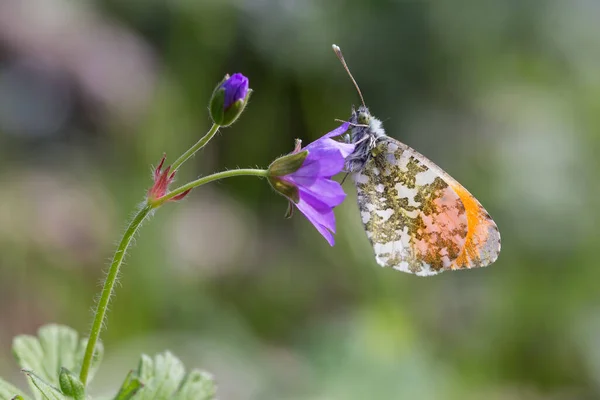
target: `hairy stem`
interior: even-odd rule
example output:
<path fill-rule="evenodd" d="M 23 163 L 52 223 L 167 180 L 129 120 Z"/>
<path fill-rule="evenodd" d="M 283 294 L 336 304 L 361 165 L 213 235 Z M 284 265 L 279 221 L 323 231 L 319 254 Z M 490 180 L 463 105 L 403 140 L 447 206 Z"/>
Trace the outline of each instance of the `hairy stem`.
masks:
<path fill-rule="evenodd" d="M 214 136 L 218 131 L 220 125 L 213 124 L 209 131 L 201 138 L 189 149 L 174 162 L 171 167 L 171 171 L 175 171 L 185 162 L 190 158 L 199 150 L 205 146 Z"/>
<path fill-rule="evenodd" d="M 100 333 L 104 324 L 107 309 L 113 289 L 117 279 L 119 271 L 128 248 L 132 240 L 140 226 L 152 210 L 160 206 L 169 200 L 184 192 L 213 181 L 236 176 L 250 176 L 267 177 L 267 170 L 255 169 L 236 169 L 221 172 L 210 175 L 191 182 L 180 187 L 170 192 L 164 196 L 154 201 L 150 201 L 142 208 L 138 212 L 131 222 L 123 236 L 115 253 L 102 290 L 100 298 L 97 305 L 92 326 L 85 353 L 80 374 L 80 379 L 84 386 L 87 384 L 88 376 L 96 345 L 99 339 Z M 186 159 L 190 157 L 194 153 L 190 153 Z"/>
<path fill-rule="evenodd" d="M 268 172 L 267 170 L 257 169 L 232 169 L 234 170 L 223 171 L 206 176 L 190 182 L 171 191 L 162 197 L 155 200 L 151 203 L 152 207 L 157 207 L 180 194 L 197 187 L 214 181 L 226 178 L 238 176 L 251 176 L 266 177 Z"/>
<path fill-rule="evenodd" d="M 82 365 L 80 375 L 80 379 L 84 386 L 86 386 L 90 367 L 93 357 L 96 345 L 102 329 L 107 309 L 114 286 L 117 280 L 119 271 L 128 248 L 136 232 L 142 223 L 153 209 L 152 205 L 146 205 L 139 210 L 129 225 L 122 238 L 115 253 L 102 289 L 101 296 L 97 304 L 95 314 Z"/>

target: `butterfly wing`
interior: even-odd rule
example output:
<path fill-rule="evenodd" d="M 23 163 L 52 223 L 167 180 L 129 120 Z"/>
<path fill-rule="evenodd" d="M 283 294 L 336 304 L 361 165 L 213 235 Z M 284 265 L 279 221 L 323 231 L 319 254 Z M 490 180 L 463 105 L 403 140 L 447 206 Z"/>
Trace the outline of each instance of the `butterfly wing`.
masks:
<path fill-rule="evenodd" d="M 358 195 L 359 208 L 366 233 L 373 247 L 379 265 L 423 276 L 433 275 L 443 271 L 487 266 L 497 259 L 500 249 L 500 235 L 495 223 L 477 200 L 461 185 L 431 161 L 413 149 L 394 139 L 386 136 L 380 139 L 364 167 L 353 175 Z"/>

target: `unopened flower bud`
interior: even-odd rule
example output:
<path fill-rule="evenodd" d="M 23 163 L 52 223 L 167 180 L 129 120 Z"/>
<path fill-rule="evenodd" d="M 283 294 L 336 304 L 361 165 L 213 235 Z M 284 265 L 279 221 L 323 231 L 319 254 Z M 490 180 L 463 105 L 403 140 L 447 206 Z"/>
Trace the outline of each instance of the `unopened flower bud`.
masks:
<path fill-rule="evenodd" d="M 226 75 L 224 80 L 219 84 L 213 93 L 210 103 L 210 113 L 214 123 L 223 126 L 230 126 L 241 114 L 245 107 L 252 91 L 249 87 L 249 79 L 240 73 L 236 73 L 231 76 Z"/>
<path fill-rule="evenodd" d="M 59 378 L 59 382 L 62 393 L 76 400 L 85 400 L 85 390 L 84 386 L 81 382 L 78 377 L 74 375 L 71 371 L 63 367 L 60 371 Z"/>

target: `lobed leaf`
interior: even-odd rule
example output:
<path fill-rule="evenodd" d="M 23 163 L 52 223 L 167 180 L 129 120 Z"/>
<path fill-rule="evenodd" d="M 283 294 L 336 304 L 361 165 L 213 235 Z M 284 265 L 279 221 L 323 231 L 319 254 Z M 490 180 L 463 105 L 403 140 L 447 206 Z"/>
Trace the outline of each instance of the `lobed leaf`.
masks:
<path fill-rule="evenodd" d="M 47 382 L 41 377 L 37 375 L 32 371 L 28 370 L 22 370 L 28 377 L 32 387 L 33 391 L 37 398 L 45 400 L 68 400 L 58 389 Z"/>
<path fill-rule="evenodd" d="M 203 371 L 193 370 L 186 374 L 185 369 L 181 361 L 168 351 L 157 355 L 153 359 L 146 355 L 142 355 L 137 370 L 131 371 L 114 400 L 141 400 L 162 399 L 185 400 L 211 400 L 215 398 L 216 386 L 211 375 Z"/>
<path fill-rule="evenodd" d="M 17 336 L 13 341 L 13 352 L 21 368 L 26 371 L 30 378 L 28 382 L 36 400 L 48 398 L 48 387 L 56 388 L 61 387 L 60 376 L 63 369 L 80 372 L 83 356 L 88 339 L 79 339 L 77 332 L 70 327 L 54 324 L 50 324 L 41 327 L 38 331 L 38 336 L 24 335 Z M 88 382 L 91 380 L 100 363 L 103 353 L 102 344 L 98 343 L 90 369 Z M 75 375 L 71 373 L 71 380 L 74 385 Z M 46 393 L 39 388 L 46 388 Z"/>

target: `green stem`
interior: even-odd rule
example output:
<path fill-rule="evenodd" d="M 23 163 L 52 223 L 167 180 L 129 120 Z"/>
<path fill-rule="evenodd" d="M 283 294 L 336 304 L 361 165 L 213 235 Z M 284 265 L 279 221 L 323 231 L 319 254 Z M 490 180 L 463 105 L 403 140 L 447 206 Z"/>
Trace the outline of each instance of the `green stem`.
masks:
<path fill-rule="evenodd" d="M 174 162 L 171 167 L 172 172 L 176 171 L 180 166 L 190 158 L 199 150 L 205 146 L 214 136 L 218 131 L 220 125 L 214 123 L 212 126 L 205 136 L 204 136 Z"/>
<path fill-rule="evenodd" d="M 83 361 L 80 374 L 80 379 L 84 386 L 86 386 L 89 372 L 97 341 L 98 341 L 112 292 L 118 276 L 120 268 L 127 250 L 137 230 L 153 208 L 151 205 L 146 205 L 139 210 L 129 225 L 123 236 L 115 253 L 102 290 L 100 299 L 97 305 L 94 318 Z"/>
<path fill-rule="evenodd" d="M 232 170 L 224 171 L 206 176 L 181 186 L 178 188 L 171 191 L 162 197 L 155 200 L 150 204 L 155 208 L 182 193 L 207 183 L 226 178 L 238 176 L 250 176 L 267 177 L 268 170 L 259 169 L 234 169 Z"/>
<path fill-rule="evenodd" d="M 96 345 L 99 339 L 100 333 L 103 326 L 109 301 L 127 250 L 135 234 L 142 223 L 153 209 L 158 207 L 174 197 L 186 191 L 216 180 L 237 176 L 251 176 L 266 177 L 268 171 L 259 169 L 234 169 L 213 174 L 188 183 L 170 192 L 164 196 L 153 201 L 148 200 L 148 203 L 139 211 L 130 224 L 123 236 L 115 254 L 102 289 L 101 296 L 96 308 L 95 314 L 91 331 L 88 341 L 84 357 L 80 374 L 80 379 L 84 386 L 87 384 L 88 376 Z M 186 152 L 190 154 L 185 158 L 180 158 L 184 161 L 194 153 Z"/>

